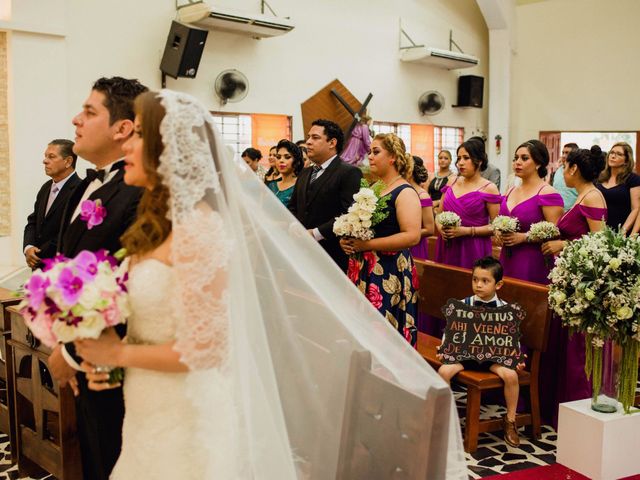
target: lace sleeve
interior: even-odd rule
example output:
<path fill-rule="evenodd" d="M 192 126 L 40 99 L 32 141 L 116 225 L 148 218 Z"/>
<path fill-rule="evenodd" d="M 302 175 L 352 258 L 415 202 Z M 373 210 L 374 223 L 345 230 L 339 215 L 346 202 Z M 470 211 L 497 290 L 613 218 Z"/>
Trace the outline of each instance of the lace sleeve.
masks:
<path fill-rule="evenodd" d="M 176 342 L 174 348 L 181 356 L 181 360 L 192 370 L 196 370 L 216 367 L 223 368 L 228 363 L 229 344 L 228 268 L 231 246 L 221 215 L 201 205 L 179 224 L 173 227 L 172 258 L 177 277 L 175 294 L 172 299 L 179 321 L 176 331 Z"/>

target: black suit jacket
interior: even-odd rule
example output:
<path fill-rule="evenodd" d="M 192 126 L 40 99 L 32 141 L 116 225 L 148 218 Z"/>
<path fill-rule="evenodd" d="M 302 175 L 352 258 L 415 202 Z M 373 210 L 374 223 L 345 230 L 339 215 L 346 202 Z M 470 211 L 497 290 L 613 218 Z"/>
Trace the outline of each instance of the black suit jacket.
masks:
<path fill-rule="evenodd" d="M 141 188 L 128 186 L 124 182 L 123 162 L 118 162 L 112 168 L 119 170 L 112 179 L 90 195 L 88 199 L 95 200 L 100 199 L 106 210 L 106 216 L 101 224 L 89 230 L 79 214 L 72 222 L 71 218 L 90 182 L 85 179 L 72 194 L 66 206 L 59 241 L 59 251 L 68 257 L 73 257 L 83 250 L 97 251 L 103 248 L 113 253 L 121 248 L 120 237 L 135 219 L 138 205 L 142 192 Z M 122 420 L 124 415 L 124 406 L 121 388 L 98 392 L 88 389 L 85 376 L 80 373 L 77 377 L 81 394 L 76 399 L 76 410 L 83 466 L 83 476 L 85 480 L 107 480 L 112 469 L 120 453 Z M 70 343 L 64 347 L 78 362 L 82 361 L 75 354 L 74 344 Z M 118 333 L 123 334 L 124 327 Z"/>
<path fill-rule="evenodd" d="M 41 188 L 37 194 L 33 212 L 27 217 L 27 224 L 24 230 L 23 245 L 23 249 L 30 245 L 34 246 L 40 249 L 38 256 L 41 258 L 50 258 L 54 257 L 57 251 L 57 245 L 61 222 L 65 206 L 68 200 L 81 181 L 76 172 L 72 173 L 58 193 L 48 212 L 46 212 L 46 208 L 49 198 L 53 180 L 47 181 Z"/>
<path fill-rule="evenodd" d="M 333 224 L 336 217 L 346 212 L 353 202 L 353 195 L 359 190 L 362 173 L 360 169 L 344 162 L 337 156 L 315 182 L 310 187 L 310 179 L 312 172 L 312 167 L 305 168 L 300 174 L 296 183 L 289 205 L 289 209 L 303 225 L 307 229 L 317 228 L 324 238 L 319 243 L 342 269 L 346 272 L 348 259 L 339 245 L 339 240 L 333 232 Z"/>
<path fill-rule="evenodd" d="M 135 219 L 138 205 L 142 192 L 141 188 L 129 186 L 124 183 L 124 172 L 121 165 L 117 164 L 113 167 L 119 169 L 113 178 L 89 196 L 90 201 L 100 199 L 107 212 L 102 224 L 95 226 L 90 230 L 79 215 L 71 222 L 71 218 L 90 182 L 85 179 L 72 194 L 66 206 L 60 231 L 60 236 L 58 250 L 67 257 L 73 257 L 83 250 L 97 251 L 101 249 L 106 249 L 113 254 L 121 248 L 120 238 Z"/>

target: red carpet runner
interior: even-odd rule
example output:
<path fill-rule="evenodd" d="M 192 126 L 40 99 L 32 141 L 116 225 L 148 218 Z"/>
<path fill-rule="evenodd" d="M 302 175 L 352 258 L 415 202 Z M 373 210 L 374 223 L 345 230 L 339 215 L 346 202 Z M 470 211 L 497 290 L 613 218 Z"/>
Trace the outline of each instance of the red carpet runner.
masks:
<path fill-rule="evenodd" d="M 590 480 L 589 478 L 559 464 L 554 464 L 514 472 L 510 473 L 486 477 L 482 480 Z M 640 480 L 640 474 L 624 478 L 619 480 Z"/>

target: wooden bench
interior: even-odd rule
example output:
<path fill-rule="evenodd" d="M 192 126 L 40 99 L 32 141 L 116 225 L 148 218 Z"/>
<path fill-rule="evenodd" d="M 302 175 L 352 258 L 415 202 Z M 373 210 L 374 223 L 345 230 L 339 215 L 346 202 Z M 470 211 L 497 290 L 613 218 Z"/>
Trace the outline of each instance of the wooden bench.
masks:
<path fill-rule="evenodd" d="M 385 373 L 371 370 L 371 354 L 367 351 L 352 353 L 349 376 L 336 480 L 419 479 L 424 480 L 446 478 L 446 457 L 451 403 L 451 393 L 447 387 L 431 388 L 424 398 L 406 390 L 387 379 Z"/>
<path fill-rule="evenodd" d="M 7 309 L 11 322 L 11 338 L 8 342 L 7 354 L 13 361 L 12 369 L 8 373 L 14 387 L 13 395 L 18 469 L 21 477 L 41 476 L 47 472 L 62 480 L 82 480 L 81 459 L 75 412 L 75 400 L 69 387 L 60 388 L 48 371 L 47 362 L 50 350 L 39 343 L 28 330 L 20 313 L 15 305 Z"/>
<path fill-rule="evenodd" d="M 11 463 L 15 463 L 17 457 L 15 429 L 15 418 L 13 402 L 13 394 L 14 390 L 12 380 L 12 376 L 7 373 L 13 370 L 13 361 L 12 356 L 7 354 L 7 342 L 11 335 L 10 318 L 8 307 L 15 305 L 22 300 L 14 296 L 13 292 L 4 288 L 0 288 L 0 332 L 3 336 L 0 339 L 0 430 L 9 437 L 11 457 Z"/>
<path fill-rule="evenodd" d="M 518 302 L 527 312 L 527 316 L 521 325 L 521 343 L 529 348 L 528 359 L 529 371 L 519 371 L 519 385 L 528 388 L 530 413 L 516 415 L 517 426 L 531 426 L 532 434 L 537 439 L 541 433 L 541 426 L 539 402 L 539 370 L 541 353 L 546 350 L 551 313 L 548 307 L 548 288 L 542 285 L 505 277 L 503 286 L 498 295 L 507 302 Z M 419 311 L 443 319 L 441 308 L 449 298 L 465 298 L 471 293 L 471 270 L 416 259 L 416 265 L 419 277 Z M 502 419 L 496 419 L 480 421 L 479 417 L 482 392 L 503 388 L 503 383 L 498 376 L 490 372 L 465 371 L 457 375 L 453 380 L 467 387 L 467 403 L 464 439 L 465 451 L 470 452 L 477 450 L 478 433 L 498 430 L 502 429 Z M 442 340 L 419 332 L 418 339 L 418 351 L 436 370 L 442 364 L 436 357 L 436 348 Z"/>

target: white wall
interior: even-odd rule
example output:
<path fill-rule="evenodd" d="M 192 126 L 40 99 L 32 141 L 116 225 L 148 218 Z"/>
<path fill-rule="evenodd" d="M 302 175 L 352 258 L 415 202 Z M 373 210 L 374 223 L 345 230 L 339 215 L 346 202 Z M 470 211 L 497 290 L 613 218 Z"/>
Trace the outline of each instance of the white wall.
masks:
<path fill-rule="evenodd" d="M 456 101 L 457 75 L 474 74 L 488 77 L 488 33 L 482 16 L 474 0 L 271 0 L 270 5 L 282 16 L 290 16 L 296 25 L 294 31 L 281 37 L 257 41 L 228 33 L 210 32 L 196 79 L 168 79 L 168 87 L 192 93 L 213 110 L 293 115 L 294 138 L 303 138 L 299 104 L 334 78 L 338 78 L 361 100 L 371 91 L 374 96 L 369 108 L 376 120 L 418 123 L 430 120 L 438 124 L 464 127 L 468 133 L 475 129 L 486 131 L 486 110 L 451 109 L 450 105 Z M 0 23 L 0 28 L 23 28 L 37 33 L 12 32 L 10 44 L 12 175 L 13 179 L 12 238 L 0 238 L 0 264 L 22 264 L 21 246 L 24 221 L 31 210 L 37 189 L 47 179 L 42 172 L 41 158 L 47 142 L 56 137 L 74 138 L 71 122 L 96 77 L 117 75 L 137 78 L 155 90 L 160 86 L 159 66 L 170 23 L 175 15 L 174 0 L 114 0 L 107 2 L 79 0 L 13 0 L 11 21 Z M 403 64 L 397 60 L 400 16 L 405 28 L 416 42 L 448 49 L 449 28 L 453 28 L 455 40 L 466 52 L 481 58 L 479 67 L 457 71 L 440 70 L 421 65 Z M 250 93 L 244 101 L 221 108 L 211 89 L 217 74 L 227 68 L 236 68 L 246 74 L 250 83 Z M 433 89 L 441 91 L 447 100 L 447 108 L 435 118 L 420 117 L 416 105 L 420 93 Z M 258 0 L 226 0 L 218 4 L 259 12 Z M 80 162 L 80 172 L 87 164 Z"/>
<path fill-rule="evenodd" d="M 638 47 L 640 43 L 640 30 L 636 27 L 640 15 L 640 2 L 635 0 L 552 0 L 517 7 L 517 52 L 513 63 L 512 100 L 511 153 L 518 144 L 531 138 L 537 138 L 540 130 L 575 130 L 598 131 L 609 130 L 620 131 L 640 129 L 640 97 L 636 92 L 640 69 L 638 58 Z"/>

